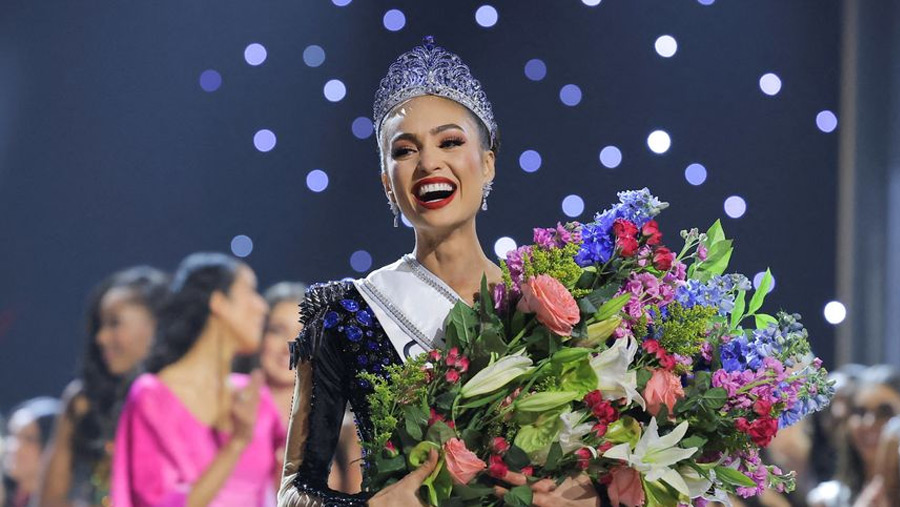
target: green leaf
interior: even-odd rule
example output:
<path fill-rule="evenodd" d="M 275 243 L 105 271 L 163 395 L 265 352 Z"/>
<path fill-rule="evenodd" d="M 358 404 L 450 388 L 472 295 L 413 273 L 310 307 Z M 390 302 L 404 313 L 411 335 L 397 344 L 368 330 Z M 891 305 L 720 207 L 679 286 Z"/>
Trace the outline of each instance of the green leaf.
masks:
<path fill-rule="evenodd" d="M 705 407 L 714 410 L 718 410 L 724 405 L 727 400 L 727 392 L 724 388 L 716 387 L 705 392 L 703 396 L 703 403 Z"/>
<path fill-rule="evenodd" d="M 746 304 L 746 295 L 745 291 L 741 290 L 736 295 L 734 307 L 731 312 L 730 325 L 732 329 L 736 328 L 740 322 L 742 320 Z"/>
<path fill-rule="evenodd" d="M 748 309 L 748 314 L 754 314 L 762 305 L 766 296 L 771 288 L 772 282 L 772 276 L 769 268 L 767 269 L 761 282 L 750 301 Z"/>
<path fill-rule="evenodd" d="M 581 398 L 583 396 L 578 392 L 564 391 L 562 392 L 540 392 L 520 397 L 515 403 L 515 410 L 522 412 L 540 412 L 542 413 Z"/>
<path fill-rule="evenodd" d="M 620 287 L 618 283 L 610 282 L 590 293 L 587 297 L 594 306 L 599 308 L 617 292 Z"/>
<path fill-rule="evenodd" d="M 456 341 L 452 346 L 459 346 L 463 348 L 472 342 L 475 338 L 475 330 L 478 319 L 477 312 L 462 301 L 459 301 L 450 312 L 445 322 L 445 328 L 454 328 Z M 448 347 L 451 346 L 448 341 Z"/>
<path fill-rule="evenodd" d="M 423 436 L 423 432 L 421 426 L 414 421 L 413 419 L 409 418 L 405 418 L 404 422 L 405 428 L 407 432 L 412 438 L 416 440 L 420 440 Z"/>
<path fill-rule="evenodd" d="M 683 448 L 689 448 L 694 447 L 701 448 L 705 445 L 708 440 L 702 436 L 696 435 L 683 439 L 680 445 Z"/>
<path fill-rule="evenodd" d="M 523 449 L 515 445 L 512 445 L 505 454 L 503 458 L 506 464 L 514 469 L 519 470 L 529 465 L 531 462 L 529 457 Z"/>
<path fill-rule="evenodd" d="M 402 455 L 398 455 L 391 458 L 387 458 L 377 457 L 375 463 L 379 475 L 385 475 L 400 471 L 406 470 L 406 458 Z"/>
<path fill-rule="evenodd" d="M 764 329 L 768 327 L 773 324 L 777 325 L 778 322 L 776 318 L 770 315 L 766 314 L 755 314 L 755 324 L 757 329 Z"/>
<path fill-rule="evenodd" d="M 648 370 L 644 368 L 640 368 L 642 369 L 637 370 L 637 386 L 638 390 L 643 390 L 643 389 L 649 381 L 653 374 Z"/>
<path fill-rule="evenodd" d="M 494 492 L 493 487 L 482 486 L 475 483 L 471 485 L 464 485 L 454 484 L 453 489 L 454 497 L 458 497 L 465 501 L 479 499 L 492 496 Z"/>
<path fill-rule="evenodd" d="M 594 318 L 598 321 L 603 321 L 619 313 L 630 300 L 632 295 L 629 291 L 609 300 L 601 305 L 598 310 L 594 315 Z"/>
<path fill-rule="evenodd" d="M 707 245 L 711 245 L 717 242 L 725 239 L 724 231 L 722 227 L 721 220 L 717 220 L 708 230 L 706 234 L 707 234 Z"/>
<path fill-rule="evenodd" d="M 494 303 L 491 291 L 489 290 L 486 275 L 483 275 L 481 281 L 479 298 L 481 314 L 483 320 L 490 320 L 491 316 L 496 317 L 494 309 Z"/>
<path fill-rule="evenodd" d="M 456 432 L 445 423 L 441 421 L 437 421 L 431 425 L 425 435 L 426 441 L 434 442 L 442 446 L 446 441 L 456 437 Z"/>
<path fill-rule="evenodd" d="M 500 391 L 489 396 L 471 401 L 464 404 L 459 405 L 458 408 L 464 409 L 468 409 L 480 407 L 496 401 L 502 398 L 507 394 L 507 390 L 500 390 Z"/>
<path fill-rule="evenodd" d="M 547 456 L 547 458 L 543 468 L 546 471 L 554 471 L 563 455 L 562 451 L 561 446 L 558 442 L 554 442 L 551 446 Z"/>
<path fill-rule="evenodd" d="M 642 480 L 646 499 L 645 507 L 671 507 L 679 504 L 679 496 L 678 492 L 661 481 L 650 481 Z"/>
<path fill-rule="evenodd" d="M 716 477 L 726 483 L 735 486 L 754 487 L 757 485 L 753 480 L 737 470 L 727 467 L 719 466 L 714 467 Z"/>
<path fill-rule="evenodd" d="M 454 389 L 453 391 L 446 392 L 439 395 L 435 398 L 435 407 L 440 410 L 444 412 L 448 412 L 451 410 L 453 402 L 458 395 L 458 390 Z"/>
<path fill-rule="evenodd" d="M 533 495 L 531 488 L 527 484 L 510 489 L 503 497 L 504 505 L 511 507 L 529 507 L 532 505 Z"/>
<path fill-rule="evenodd" d="M 592 315 L 597 312 L 596 306 L 586 297 L 585 297 L 578 300 L 578 306 L 581 313 L 587 315 Z"/>

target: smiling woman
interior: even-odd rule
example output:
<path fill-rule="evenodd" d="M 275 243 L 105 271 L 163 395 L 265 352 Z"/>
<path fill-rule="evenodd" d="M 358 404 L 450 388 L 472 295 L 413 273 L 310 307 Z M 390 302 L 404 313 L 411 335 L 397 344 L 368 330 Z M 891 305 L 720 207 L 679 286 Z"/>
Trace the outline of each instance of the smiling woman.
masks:
<path fill-rule="evenodd" d="M 400 56 L 392 65 L 376 93 L 374 108 L 375 131 L 381 160 L 381 182 L 396 224 L 401 212 L 414 227 L 415 241 L 413 252 L 357 281 L 313 285 L 301 307 L 302 333 L 292 345 L 292 365 L 296 365 L 297 374 L 279 503 L 286 506 L 327 505 L 419 505 L 418 488 L 435 467 L 438 458 L 434 452 L 421 468 L 382 490 L 349 495 L 327 488 L 328 467 L 339 437 L 340 421 L 347 401 L 352 406 L 362 439 L 372 439 L 373 429 L 367 397 L 373 386 L 358 377 L 362 372 L 384 377 L 387 367 L 443 345 L 443 321 L 458 302 L 473 305 L 478 299 L 483 277 L 491 287 L 501 282 L 501 269 L 486 256 L 476 233 L 476 215 L 485 208 L 495 174 L 498 137 L 491 104 L 481 86 L 458 56 L 436 45 L 429 36 L 425 43 Z M 568 489 L 587 490 L 577 505 L 595 505 L 599 501 L 589 481 L 575 481 L 552 492 L 541 483 L 543 498 L 557 506 L 570 505 L 562 498 Z"/>

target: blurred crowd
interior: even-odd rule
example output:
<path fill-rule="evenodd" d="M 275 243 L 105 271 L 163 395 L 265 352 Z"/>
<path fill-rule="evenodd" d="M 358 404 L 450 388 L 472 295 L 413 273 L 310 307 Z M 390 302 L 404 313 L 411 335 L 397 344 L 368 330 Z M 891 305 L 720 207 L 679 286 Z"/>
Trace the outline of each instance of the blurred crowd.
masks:
<path fill-rule="evenodd" d="M 96 286 L 87 300 L 84 348 L 79 361 L 79 373 L 57 398 L 45 396 L 26 400 L 5 413 L 0 438 L 3 478 L 0 496 L 1 506 L 184 505 L 274 505 L 294 387 L 288 344 L 300 331 L 297 305 L 304 298 L 305 286 L 297 282 L 279 282 L 260 293 L 252 267 L 234 257 L 215 253 L 199 253 L 188 256 L 171 275 L 145 265 L 115 272 Z M 783 431 L 766 450 L 768 462 L 796 473 L 796 490 L 788 495 L 770 492 L 758 499 L 735 499 L 735 505 L 837 507 L 900 506 L 900 371 L 892 366 L 846 364 L 832 372 L 837 394 L 829 408 Z M 331 488 L 348 493 L 360 491 L 359 447 L 352 418 L 347 414 L 328 484 Z"/>

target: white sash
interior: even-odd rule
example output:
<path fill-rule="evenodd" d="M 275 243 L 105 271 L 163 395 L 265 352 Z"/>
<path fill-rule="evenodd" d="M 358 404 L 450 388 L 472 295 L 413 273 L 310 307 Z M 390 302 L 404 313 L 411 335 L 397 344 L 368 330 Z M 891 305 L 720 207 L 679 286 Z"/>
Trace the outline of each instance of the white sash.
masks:
<path fill-rule="evenodd" d="M 443 326 L 445 318 L 453 307 L 461 298 L 446 284 L 423 266 L 412 255 L 408 254 L 396 262 L 372 272 L 366 278 L 353 281 L 356 287 L 373 311 L 396 350 L 404 361 L 443 343 Z"/>

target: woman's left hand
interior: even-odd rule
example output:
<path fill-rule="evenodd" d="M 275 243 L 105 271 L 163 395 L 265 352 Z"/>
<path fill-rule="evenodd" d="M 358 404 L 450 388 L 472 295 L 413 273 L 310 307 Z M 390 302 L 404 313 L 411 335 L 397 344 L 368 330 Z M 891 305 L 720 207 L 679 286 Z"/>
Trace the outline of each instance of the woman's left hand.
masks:
<path fill-rule="evenodd" d="M 558 485 L 551 479 L 542 479 L 530 485 L 533 493 L 532 505 L 539 507 L 600 507 L 600 498 L 591 480 L 587 475 L 582 474 L 577 476 L 568 478 Z M 528 479 L 525 475 L 514 472 L 509 472 L 502 480 L 513 487 L 528 484 Z M 495 494 L 501 497 L 509 490 L 498 485 L 495 489 Z"/>

